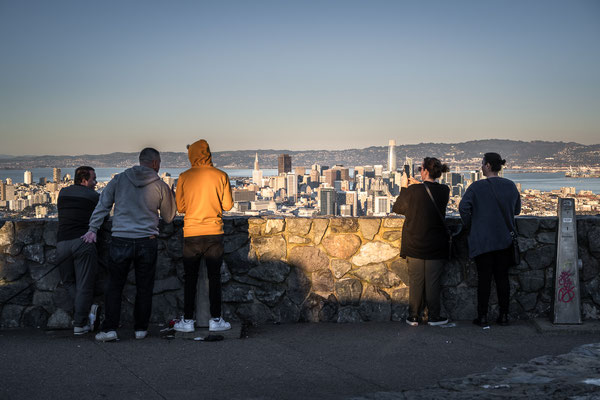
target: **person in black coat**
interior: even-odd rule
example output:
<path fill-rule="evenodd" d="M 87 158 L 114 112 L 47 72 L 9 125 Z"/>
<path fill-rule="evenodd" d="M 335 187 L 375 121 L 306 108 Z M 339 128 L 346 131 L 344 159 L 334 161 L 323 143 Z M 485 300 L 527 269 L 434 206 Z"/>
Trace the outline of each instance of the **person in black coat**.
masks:
<path fill-rule="evenodd" d="M 449 172 L 449 167 L 436 158 L 426 157 L 419 169 L 422 181 L 402 175 L 400 193 L 393 207 L 393 212 L 406 215 L 401 243 L 401 256 L 407 258 L 409 275 L 409 315 L 405 321 L 412 326 L 418 326 L 420 313 L 422 304 L 428 306 L 428 325 L 441 325 L 447 323 L 448 319 L 440 315 L 440 282 L 445 262 L 448 258 L 448 235 L 442 218 L 446 213 L 446 209 L 449 199 L 449 187 L 436 182 L 443 172 Z M 435 203 L 430 198 L 427 189 L 429 189 Z"/>

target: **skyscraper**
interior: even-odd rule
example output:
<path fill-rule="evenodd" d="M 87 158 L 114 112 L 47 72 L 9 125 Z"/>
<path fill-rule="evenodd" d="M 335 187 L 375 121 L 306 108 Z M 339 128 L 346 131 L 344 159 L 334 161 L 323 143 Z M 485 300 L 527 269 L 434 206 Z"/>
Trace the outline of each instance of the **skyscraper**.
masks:
<path fill-rule="evenodd" d="M 56 183 L 60 182 L 62 177 L 61 173 L 61 169 L 59 168 L 53 168 L 53 181 Z"/>
<path fill-rule="evenodd" d="M 335 215 L 336 196 L 335 189 L 326 187 L 320 187 L 319 190 L 319 215 Z"/>
<path fill-rule="evenodd" d="M 262 181 L 263 175 L 262 170 L 259 169 L 258 154 L 257 156 L 257 152 L 255 156 L 254 167 L 252 177 L 252 183 L 259 186 L 262 186 Z"/>
<path fill-rule="evenodd" d="M 27 171 L 24 172 L 24 183 L 29 185 L 32 184 L 32 172 L 27 170 Z"/>
<path fill-rule="evenodd" d="M 297 197 L 298 189 L 298 182 L 297 175 L 294 173 L 288 173 L 287 176 L 287 197 L 295 202 Z"/>
<path fill-rule="evenodd" d="M 278 156 L 278 174 L 287 173 L 291 172 L 292 164 L 291 157 L 287 154 L 282 154 Z"/>
<path fill-rule="evenodd" d="M 0 180 L 0 201 L 6 201 L 6 185 L 4 182 Z"/>
<path fill-rule="evenodd" d="M 389 139 L 388 160 L 388 170 L 391 171 L 395 171 L 397 167 L 396 158 L 395 146 L 396 144 L 395 140 L 391 139 L 390 141 Z"/>

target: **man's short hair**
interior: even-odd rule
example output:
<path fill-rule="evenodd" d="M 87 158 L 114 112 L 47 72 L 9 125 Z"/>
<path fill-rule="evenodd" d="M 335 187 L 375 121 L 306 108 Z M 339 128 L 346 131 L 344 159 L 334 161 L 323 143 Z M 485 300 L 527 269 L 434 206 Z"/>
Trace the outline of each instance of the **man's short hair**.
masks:
<path fill-rule="evenodd" d="M 149 148 L 144 148 L 140 153 L 139 158 L 139 162 L 141 163 L 145 162 L 146 163 L 151 162 L 156 160 L 160 160 L 160 153 L 156 149 L 147 147 Z"/>
<path fill-rule="evenodd" d="M 81 184 L 83 180 L 87 180 L 86 181 L 90 179 L 90 172 L 95 171 L 94 168 L 87 166 L 79 166 L 75 171 L 74 183 L 77 184 Z"/>

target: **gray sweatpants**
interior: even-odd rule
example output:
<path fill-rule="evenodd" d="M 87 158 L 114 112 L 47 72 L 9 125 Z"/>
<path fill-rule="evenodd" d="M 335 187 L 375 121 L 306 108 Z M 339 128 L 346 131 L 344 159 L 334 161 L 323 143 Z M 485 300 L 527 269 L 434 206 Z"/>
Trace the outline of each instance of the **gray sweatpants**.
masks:
<path fill-rule="evenodd" d="M 440 317 L 440 283 L 444 265 L 446 260 L 441 259 L 435 260 L 427 260 L 407 257 L 409 277 L 409 316 L 419 316 L 422 306 L 428 306 L 428 318 L 436 318 Z"/>
<path fill-rule="evenodd" d="M 79 327 L 85 326 L 88 322 L 89 311 L 93 300 L 95 282 L 98 266 L 96 245 L 93 243 L 85 243 L 79 238 L 57 242 L 57 260 L 63 260 L 59 267 L 62 282 L 74 302 L 74 326 Z"/>

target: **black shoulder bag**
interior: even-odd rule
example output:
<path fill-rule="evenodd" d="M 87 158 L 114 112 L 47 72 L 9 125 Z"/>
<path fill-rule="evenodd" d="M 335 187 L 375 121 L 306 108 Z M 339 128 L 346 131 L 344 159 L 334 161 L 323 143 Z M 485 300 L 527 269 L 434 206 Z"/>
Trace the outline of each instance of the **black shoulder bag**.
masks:
<path fill-rule="evenodd" d="M 435 209 L 442 221 L 444 227 L 448 236 L 448 260 L 452 259 L 453 253 L 453 237 L 454 235 L 447 225 L 445 218 L 441 213 L 438 208 L 436 203 L 430 190 L 425 181 L 423 184 L 427 193 L 433 204 Z"/>
<path fill-rule="evenodd" d="M 512 243 L 510 252 L 511 256 L 511 262 L 515 265 L 520 264 L 521 260 L 521 256 L 516 233 L 512 227 L 510 223 L 509 219 L 505 213 L 499 200 L 496 194 L 493 184 L 488 179 L 493 195 L 496 200 L 501 213 L 503 216 L 506 225 L 510 233 L 512 239 Z"/>

